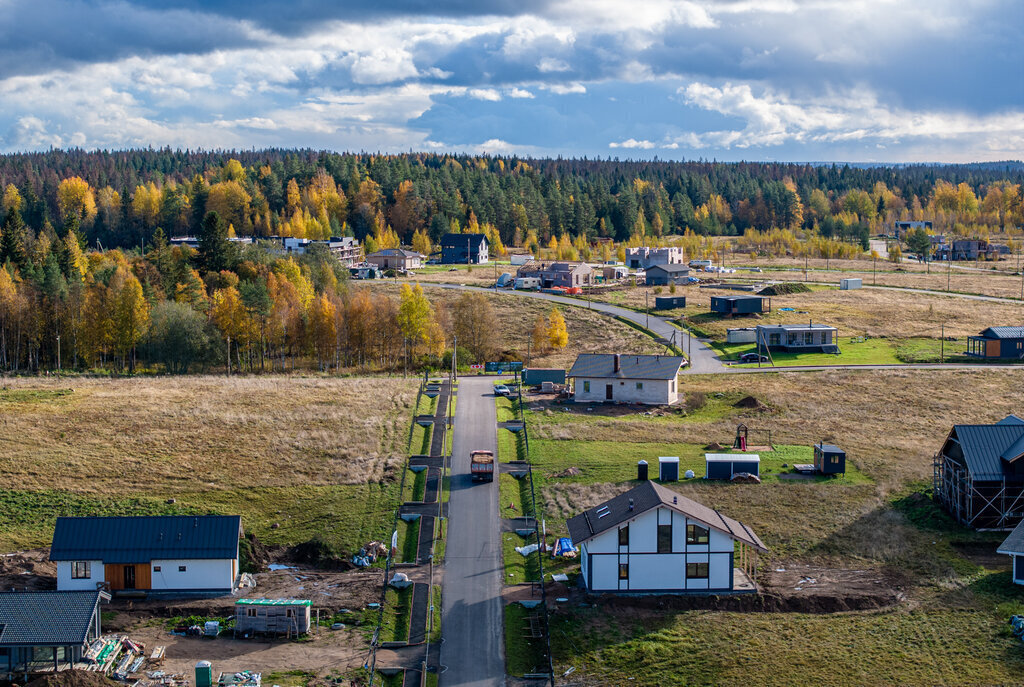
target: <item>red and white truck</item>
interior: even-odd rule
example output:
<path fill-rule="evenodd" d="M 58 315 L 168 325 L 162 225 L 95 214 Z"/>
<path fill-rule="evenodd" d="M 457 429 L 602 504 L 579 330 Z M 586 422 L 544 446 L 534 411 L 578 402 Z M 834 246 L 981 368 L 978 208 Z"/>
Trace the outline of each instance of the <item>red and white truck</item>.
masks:
<path fill-rule="evenodd" d="M 473 481 L 484 481 L 489 482 L 493 481 L 494 471 L 494 457 L 492 451 L 486 450 L 475 450 L 471 452 L 471 472 Z"/>

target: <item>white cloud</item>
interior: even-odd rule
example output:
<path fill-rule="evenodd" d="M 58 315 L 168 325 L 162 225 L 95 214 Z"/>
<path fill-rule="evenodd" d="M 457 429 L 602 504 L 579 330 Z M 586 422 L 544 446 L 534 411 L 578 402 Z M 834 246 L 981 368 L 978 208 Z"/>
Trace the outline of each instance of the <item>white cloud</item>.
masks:
<path fill-rule="evenodd" d="M 404 50 L 396 49 L 376 48 L 368 53 L 360 54 L 354 57 L 351 67 L 352 78 L 356 83 L 376 85 L 390 83 L 417 76 L 418 72 L 413 61 L 411 54 Z"/>
<path fill-rule="evenodd" d="M 542 84 L 538 87 L 549 91 L 557 95 L 578 94 L 582 94 L 587 92 L 586 88 L 582 83 L 577 82 L 563 84 L 559 83 L 547 84 Z"/>
<path fill-rule="evenodd" d="M 533 93 L 527 90 L 515 87 L 507 91 L 508 97 L 516 99 L 531 99 L 535 97 Z"/>
<path fill-rule="evenodd" d="M 568 71 L 570 68 L 569 64 L 563 60 L 552 57 L 542 57 L 537 64 L 537 69 L 542 73 L 554 73 Z"/>
<path fill-rule="evenodd" d="M 496 89 L 490 88 L 474 88 L 468 90 L 467 94 L 472 98 L 485 101 L 496 102 L 501 100 L 501 94 Z"/>
<path fill-rule="evenodd" d="M 652 149 L 656 147 L 656 144 L 648 140 L 638 140 L 630 138 L 620 142 L 611 142 L 608 144 L 609 148 L 643 149 Z"/>

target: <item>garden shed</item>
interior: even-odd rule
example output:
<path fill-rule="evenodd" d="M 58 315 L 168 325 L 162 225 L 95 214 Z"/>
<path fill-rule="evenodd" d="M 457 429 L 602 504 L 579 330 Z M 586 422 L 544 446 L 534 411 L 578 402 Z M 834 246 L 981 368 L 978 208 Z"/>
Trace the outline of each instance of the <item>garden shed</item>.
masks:
<path fill-rule="evenodd" d="M 311 601 L 298 599 L 240 599 L 235 602 L 236 608 L 236 623 L 235 630 L 237 635 L 279 635 L 294 637 L 308 633 L 311 625 Z"/>
<path fill-rule="evenodd" d="M 845 474 L 845 464 L 846 456 L 845 451 L 834 445 L 822 443 L 814 444 L 814 466 L 816 471 L 823 474 Z"/>
<path fill-rule="evenodd" d="M 765 302 L 769 301 L 768 309 L 770 309 L 770 300 L 762 296 L 744 295 L 737 295 L 733 296 L 712 296 L 710 306 L 711 312 L 727 315 L 745 315 L 765 312 Z"/>
<path fill-rule="evenodd" d="M 759 477 L 760 456 L 756 454 L 727 454 L 709 453 L 705 455 L 706 465 L 706 479 L 731 480 L 735 474 L 748 473 Z"/>

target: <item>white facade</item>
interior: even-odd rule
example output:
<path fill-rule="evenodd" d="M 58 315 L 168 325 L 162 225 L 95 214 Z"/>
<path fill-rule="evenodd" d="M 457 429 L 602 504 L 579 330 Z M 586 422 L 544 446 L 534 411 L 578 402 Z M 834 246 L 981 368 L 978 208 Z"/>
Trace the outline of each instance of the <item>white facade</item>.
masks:
<path fill-rule="evenodd" d="M 840 280 L 840 290 L 849 290 L 858 289 L 862 288 L 862 279 L 858 278 L 845 278 Z"/>
<path fill-rule="evenodd" d="M 57 590 L 62 591 L 85 590 L 97 590 L 97 584 L 104 582 L 104 565 L 102 561 L 87 561 L 89 576 L 77 578 L 73 576 L 74 563 L 70 561 L 57 561 Z M 82 566 L 78 566 L 80 571 Z"/>
<path fill-rule="evenodd" d="M 679 399 L 678 383 L 676 378 L 668 380 L 662 379 L 631 379 L 578 377 L 574 382 L 574 400 L 581 403 L 592 402 L 621 402 L 659 405 L 676 403 Z"/>
<path fill-rule="evenodd" d="M 635 592 L 732 590 L 734 542 L 731 537 L 666 507 L 660 507 L 646 512 L 581 544 L 581 571 L 588 589 L 592 591 L 631 591 Z M 659 525 L 668 527 L 671 545 L 658 552 Z M 692 533 L 705 536 L 688 541 L 688 524 L 700 528 Z M 629 534 L 619 535 L 624 527 Z"/>
<path fill-rule="evenodd" d="M 153 560 L 150 565 L 152 590 L 157 591 L 188 590 L 231 590 L 234 585 L 236 562 L 229 559 L 193 559 L 189 560 Z"/>

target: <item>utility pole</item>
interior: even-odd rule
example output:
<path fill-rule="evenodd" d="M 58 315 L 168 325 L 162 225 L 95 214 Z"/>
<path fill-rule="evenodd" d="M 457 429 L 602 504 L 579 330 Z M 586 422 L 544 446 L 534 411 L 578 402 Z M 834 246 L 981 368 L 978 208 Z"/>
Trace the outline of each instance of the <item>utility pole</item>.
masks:
<path fill-rule="evenodd" d="M 229 378 L 231 373 L 230 369 L 231 363 L 230 353 L 231 347 L 230 345 L 231 341 L 229 335 L 227 338 L 227 375 Z"/>
<path fill-rule="evenodd" d="M 646 318 L 645 323 L 645 327 L 649 330 L 649 291 L 645 291 L 645 312 Z M 1024 281 L 1021 282 L 1024 284 Z M 1024 286 L 1021 287 L 1024 289 Z M 1024 297 L 1021 298 L 1024 300 Z M 1024 293 L 1024 291 L 1021 292 Z"/>
<path fill-rule="evenodd" d="M 944 321 L 941 326 L 940 343 L 940 364 L 944 364 Z"/>
<path fill-rule="evenodd" d="M 61 338 L 59 334 L 56 336 L 57 350 L 57 367 L 58 373 L 61 369 L 61 345 L 60 340 Z"/>
<path fill-rule="evenodd" d="M 952 258 L 951 253 L 947 253 L 947 292 L 951 291 L 950 290 L 950 282 L 951 270 Z"/>
<path fill-rule="evenodd" d="M 452 369 L 452 379 L 457 381 L 457 336 L 453 336 L 453 346 Z"/>

